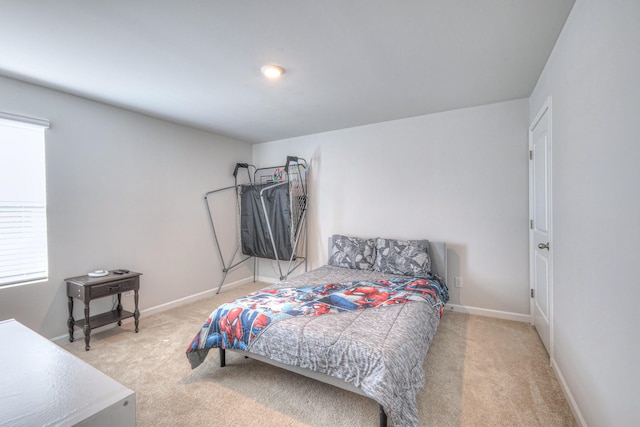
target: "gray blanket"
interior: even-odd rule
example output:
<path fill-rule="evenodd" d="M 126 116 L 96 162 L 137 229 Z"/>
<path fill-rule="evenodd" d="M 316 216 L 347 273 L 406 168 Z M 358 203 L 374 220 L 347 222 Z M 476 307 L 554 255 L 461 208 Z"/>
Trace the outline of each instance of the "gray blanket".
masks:
<path fill-rule="evenodd" d="M 424 383 L 423 363 L 432 339 L 439 324 L 439 312 L 428 303 L 412 302 L 398 305 L 316 317 L 303 316 L 280 321 L 266 328 L 258 338 L 251 343 L 248 351 L 265 356 L 282 363 L 297 366 L 337 377 L 358 387 L 366 394 L 381 404 L 395 426 L 418 426 L 416 396 Z M 356 280 L 372 280 L 399 277 L 371 271 L 353 270 L 337 267 L 325 266 L 271 287 L 275 288 L 307 286 L 311 284 L 334 283 Z"/>

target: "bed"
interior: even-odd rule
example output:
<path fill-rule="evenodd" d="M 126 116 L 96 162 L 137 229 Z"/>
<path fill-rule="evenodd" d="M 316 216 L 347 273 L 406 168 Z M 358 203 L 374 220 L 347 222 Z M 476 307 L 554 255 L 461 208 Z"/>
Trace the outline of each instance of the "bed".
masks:
<path fill-rule="evenodd" d="M 374 399 L 380 406 L 380 426 L 387 425 L 387 415 L 395 426 L 418 426 L 416 396 L 424 383 L 423 363 L 448 299 L 446 260 L 446 244 L 424 240 L 367 239 L 334 234 L 329 240 L 329 257 L 327 265 L 263 289 L 223 305 L 212 312 L 187 348 L 187 356 L 193 370 L 203 362 L 211 348 L 219 348 L 221 366 L 225 365 L 225 351 L 238 351 L 247 356 Z"/>

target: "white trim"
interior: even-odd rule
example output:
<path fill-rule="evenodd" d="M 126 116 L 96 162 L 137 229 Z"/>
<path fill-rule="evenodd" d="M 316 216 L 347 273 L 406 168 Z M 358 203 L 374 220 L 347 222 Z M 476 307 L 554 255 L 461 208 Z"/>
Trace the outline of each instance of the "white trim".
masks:
<path fill-rule="evenodd" d="M 256 279 L 256 281 L 263 282 L 271 284 L 274 284 L 279 282 L 281 281 L 276 278 L 267 276 L 257 276 Z"/>
<path fill-rule="evenodd" d="M 540 109 L 531 124 L 529 128 L 530 130 L 534 128 L 538 123 L 544 114 L 547 110 L 551 109 L 551 96 L 549 96 Z"/>
<path fill-rule="evenodd" d="M 553 303 L 554 285 L 554 280 L 553 258 L 554 254 L 553 225 L 553 162 L 552 99 L 550 95 L 539 110 L 529 127 L 529 150 L 533 150 L 533 131 L 547 111 L 548 157 L 548 187 L 549 225 L 548 236 L 550 247 L 548 256 L 549 276 L 548 280 L 549 316 L 549 352 L 550 360 L 554 359 L 554 307 Z M 529 260 L 530 274 L 529 283 L 531 289 L 533 284 L 532 258 L 535 252 L 533 240 L 533 230 L 529 229 Z M 533 219 L 533 214 L 532 210 L 533 204 L 532 200 L 533 194 L 532 186 L 533 184 L 533 171 L 529 162 L 529 219 Z M 530 319 L 529 323 L 534 324 L 534 299 L 530 298 Z"/>
<path fill-rule="evenodd" d="M 528 323 L 530 320 L 530 315 L 510 312 L 473 307 L 454 304 L 445 304 L 445 310 L 483 316 Z M 215 295 L 215 288 L 150 308 L 141 311 L 141 318 L 162 312 Z M 239 286 L 253 281 L 252 277 L 248 277 L 231 283 L 225 284 L 221 289 L 227 289 Z M 264 277 L 260 276 L 256 278 L 256 282 L 275 283 L 279 281 L 271 277 Z M 67 334 L 50 339 L 55 342 L 68 340 L 68 334 Z M 116 326 L 114 324 L 91 330 L 93 333 L 109 329 Z M 134 320 L 131 318 L 123 320 L 123 324 Z"/>
<path fill-rule="evenodd" d="M 580 427 L 586 427 L 588 426 L 582 414 L 580 409 L 571 392 L 569 387 L 564 378 L 554 358 L 551 358 L 551 366 L 558 380 L 562 390 L 568 403 L 571 410 L 577 422 Z"/>
<path fill-rule="evenodd" d="M 204 298 L 215 296 L 217 289 L 211 289 L 206 291 L 195 294 L 153 307 L 151 307 L 141 311 L 141 317 L 143 313 L 146 316 L 162 312 L 190 303 L 195 302 Z M 234 282 L 228 283 L 221 288 L 223 289 L 227 289 L 239 286 L 252 281 L 252 277 L 248 277 Z"/>
<path fill-rule="evenodd" d="M 498 318 L 502 319 L 528 323 L 530 323 L 530 315 L 489 309 L 453 304 L 445 304 L 445 310 L 488 317 Z"/>
<path fill-rule="evenodd" d="M 2 112 L 0 110 L 0 124 L 15 125 L 16 122 L 27 127 L 37 128 L 41 129 L 50 127 L 50 123 L 48 120 L 35 118 L 31 117 L 18 115 L 10 113 Z"/>
<path fill-rule="evenodd" d="M 211 289 L 206 291 L 195 294 L 172 301 L 156 306 L 145 309 L 140 311 L 140 318 L 163 312 L 190 303 L 198 301 L 205 298 L 214 296 L 217 289 Z M 253 277 L 248 277 L 237 281 L 225 284 L 221 289 L 227 289 L 239 286 L 253 281 Z M 68 334 L 64 334 L 64 335 L 51 338 L 51 341 L 61 344 L 63 342 L 68 341 Z M 115 323 L 98 328 L 92 329 L 92 334 L 94 333 L 104 331 L 116 327 Z M 133 322 L 133 317 L 122 320 L 122 324 Z M 81 337 L 77 335 L 77 339 L 84 339 L 83 334 Z M 122 295 L 126 298 L 131 297 L 128 295 Z"/>

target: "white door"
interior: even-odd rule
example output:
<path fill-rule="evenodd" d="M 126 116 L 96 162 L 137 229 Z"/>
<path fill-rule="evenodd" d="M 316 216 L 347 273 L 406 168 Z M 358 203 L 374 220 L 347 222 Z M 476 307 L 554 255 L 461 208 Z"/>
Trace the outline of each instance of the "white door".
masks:
<path fill-rule="evenodd" d="M 530 174 L 530 277 L 532 322 L 539 334 L 550 356 L 552 352 L 552 273 L 551 214 L 551 102 L 549 98 L 531 125 L 529 132 L 530 162 Z"/>

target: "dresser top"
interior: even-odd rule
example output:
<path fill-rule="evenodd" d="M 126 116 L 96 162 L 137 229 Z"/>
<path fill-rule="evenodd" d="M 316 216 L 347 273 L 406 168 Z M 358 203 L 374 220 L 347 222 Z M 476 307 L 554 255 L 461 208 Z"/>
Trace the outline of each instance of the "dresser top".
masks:
<path fill-rule="evenodd" d="M 0 322 L 0 360 L 0 400 L 2 404 L 2 425 L 28 426 L 43 425 L 70 426 L 76 425 L 126 398 L 131 400 L 135 405 L 135 393 L 75 356 L 13 319 Z"/>

